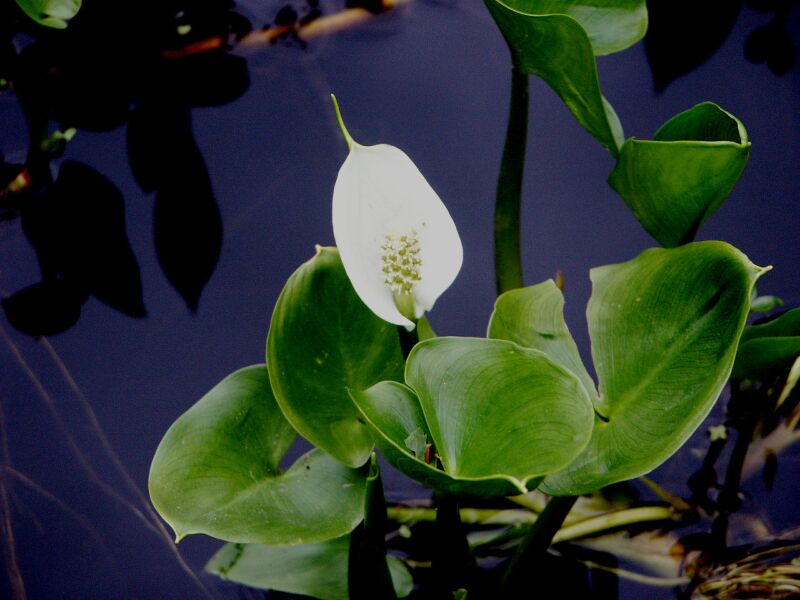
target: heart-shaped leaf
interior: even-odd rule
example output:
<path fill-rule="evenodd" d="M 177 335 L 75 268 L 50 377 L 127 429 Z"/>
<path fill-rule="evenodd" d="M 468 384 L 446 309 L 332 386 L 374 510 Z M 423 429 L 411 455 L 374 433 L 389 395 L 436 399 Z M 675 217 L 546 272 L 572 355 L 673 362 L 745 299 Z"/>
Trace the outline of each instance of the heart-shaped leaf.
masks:
<path fill-rule="evenodd" d="M 12 326 L 22 332 L 35 337 L 56 335 L 72 327 L 79 319 L 82 305 L 86 302 L 88 296 L 84 291 L 67 282 L 55 280 L 53 281 L 43 281 L 24 288 L 9 296 L 0 300 L 0 304 Z"/>
<path fill-rule="evenodd" d="M 763 381 L 772 377 L 789 368 L 800 354 L 800 307 L 788 311 L 765 323 L 746 328 L 742 334 L 733 370 L 733 377 Z"/>
<path fill-rule="evenodd" d="M 322 600 L 345 600 L 349 598 L 348 575 L 349 540 L 347 536 L 320 543 L 287 547 L 250 544 L 227 544 L 215 554 L 206 566 L 206 570 L 230 581 L 265 590 L 274 590 L 318 598 Z M 413 579 L 402 561 L 395 557 L 388 556 L 388 565 L 398 597 L 408 597 L 413 587 Z"/>
<path fill-rule="evenodd" d="M 278 467 L 297 434 L 283 416 L 271 393 L 266 366 L 258 365 L 240 370 L 225 378 L 172 425 L 160 443 L 151 465 L 149 487 L 154 506 L 174 530 L 178 540 L 192 533 L 203 533 L 226 541 L 286 545 L 318 542 L 340 536 L 352 530 L 363 518 L 365 472 L 347 469 L 318 449 L 301 457 L 284 473 Z"/>
<path fill-rule="evenodd" d="M 609 185 L 620 194 L 645 229 L 663 246 L 672 247 L 692 241 L 700 225 L 715 212 L 734 187 L 748 162 L 750 146 L 745 128 L 739 120 L 713 103 L 705 102 L 672 118 L 657 131 L 653 141 L 629 138 L 622 148 L 618 162 L 608 178 Z"/>
<path fill-rule="evenodd" d="M 58 176 L 51 189 L 26 204 L 22 211 L 22 224 L 26 235 L 36 251 L 45 281 L 57 278 L 76 288 L 92 294 L 105 303 L 131 316 L 141 317 L 147 314 L 143 302 L 139 267 L 126 235 L 124 199 L 118 188 L 102 174 L 81 163 L 68 160 L 61 163 Z"/>
<path fill-rule="evenodd" d="M 525 72 L 541 77 L 559 96 L 583 127 L 616 157 L 624 140 L 622 128 L 612 107 L 601 94 L 596 65 L 596 55 L 607 54 L 625 49 L 643 37 L 647 26 L 647 13 L 644 0 L 597 0 L 593 2 L 561 0 L 484 0 L 508 44 L 515 64 Z"/>
<path fill-rule="evenodd" d="M 518 12 L 530 15 L 566 15 L 577 21 L 586 32 L 591 42 L 594 54 L 598 56 L 612 54 L 626 49 L 643 38 L 648 28 L 648 9 L 644 0 L 500 0 L 498 3 Z"/>
<path fill-rule="evenodd" d="M 347 388 L 364 389 L 379 381 L 401 379 L 403 360 L 396 328 L 377 317 L 357 296 L 345 272 L 336 248 L 319 248 L 315 256 L 299 268 L 287 281 L 273 312 L 267 343 L 267 363 L 275 396 L 285 416 L 299 433 L 346 465 L 353 467 L 361 466 L 368 459 L 373 446 L 372 434 L 363 423 L 347 392 Z"/>
<path fill-rule="evenodd" d="M 487 337 L 508 340 L 524 347 L 542 351 L 555 361 L 576 375 L 582 382 L 589 396 L 596 400 L 597 394 L 594 383 L 582 361 L 576 345 L 563 318 L 564 297 L 552 279 L 539 284 L 509 291 L 498 297 L 489 323 Z"/>
<path fill-rule="evenodd" d="M 591 432 L 593 414 L 589 395 L 577 377 L 539 351 L 520 347 L 508 341 L 467 338 L 438 338 L 419 343 L 409 355 L 406 370 L 406 381 L 410 387 L 391 382 L 382 382 L 365 391 L 351 393 L 354 401 L 377 434 L 380 450 L 395 467 L 439 492 L 457 495 L 500 496 L 522 493 L 535 487 L 542 476 L 563 468 L 582 450 Z M 423 436 L 429 446 L 424 452 L 419 443 Z M 437 457 L 443 469 L 436 469 Z"/>
<path fill-rule="evenodd" d="M 567 469 L 545 479 L 540 489 L 551 495 L 578 495 L 646 473 L 663 463 L 687 440 L 711 409 L 731 372 L 737 344 L 749 311 L 749 301 L 756 279 L 766 270 L 754 266 L 741 252 L 723 242 L 700 242 L 673 249 L 650 249 L 629 262 L 592 269 L 593 293 L 587 310 L 594 362 L 608 422 L 596 422 L 589 445 Z"/>
<path fill-rule="evenodd" d="M 182 155 L 173 161 L 167 177 L 161 182 L 155 199 L 154 216 L 154 238 L 158 260 L 166 277 L 182 297 L 192 312 L 197 310 L 202 292 L 214 271 L 221 252 L 223 229 L 220 212 L 216 202 L 208 172 L 202 156 L 196 146 L 187 145 Z"/>

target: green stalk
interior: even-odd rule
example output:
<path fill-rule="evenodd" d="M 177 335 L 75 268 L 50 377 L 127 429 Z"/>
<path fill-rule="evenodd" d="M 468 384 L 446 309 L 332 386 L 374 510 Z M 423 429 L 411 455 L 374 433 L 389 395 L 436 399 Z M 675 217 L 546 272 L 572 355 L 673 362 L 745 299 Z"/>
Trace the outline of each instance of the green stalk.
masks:
<path fill-rule="evenodd" d="M 576 501 L 578 497 L 553 497 L 548 503 L 544 510 L 525 536 L 511 560 L 502 581 L 500 597 L 507 598 L 519 597 L 531 581 L 535 581 L 539 578 L 546 579 L 546 574 L 540 572 L 540 568 L 543 563 L 542 558 Z"/>
<path fill-rule="evenodd" d="M 495 212 L 495 233 L 494 250 L 496 281 L 498 294 L 523 286 L 523 278 L 520 245 L 520 209 L 528 123 L 529 95 L 529 86 L 528 75 L 520 70 L 517 66 L 512 66 L 511 98 L 507 131 L 497 188 Z"/>

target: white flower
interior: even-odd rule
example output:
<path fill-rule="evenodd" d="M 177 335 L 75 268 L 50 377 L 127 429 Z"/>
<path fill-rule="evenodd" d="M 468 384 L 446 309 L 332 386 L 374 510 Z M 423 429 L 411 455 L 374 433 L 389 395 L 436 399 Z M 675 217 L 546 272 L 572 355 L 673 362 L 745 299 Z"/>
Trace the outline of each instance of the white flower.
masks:
<path fill-rule="evenodd" d="M 398 148 L 388 145 L 362 146 L 354 141 L 344 126 L 336 100 L 333 96 L 338 121 L 351 151 L 340 169 L 334 188 L 332 214 L 334 235 L 346 273 L 359 297 L 375 314 L 386 321 L 412 329 L 425 311 L 431 310 L 440 294 L 451 285 L 461 267 L 463 256 L 462 245 L 453 220 L 443 203 L 407 155 Z"/>

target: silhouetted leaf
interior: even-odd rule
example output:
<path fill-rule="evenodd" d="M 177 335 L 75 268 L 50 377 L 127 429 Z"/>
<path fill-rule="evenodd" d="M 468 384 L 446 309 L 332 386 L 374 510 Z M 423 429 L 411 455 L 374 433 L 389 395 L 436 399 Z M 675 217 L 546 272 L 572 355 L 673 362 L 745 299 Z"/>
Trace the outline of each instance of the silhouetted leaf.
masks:
<path fill-rule="evenodd" d="M 797 59 L 796 54 L 797 50 L 793 38 L 785 27 L 785 20 L 776 18 L 774 21 L 765 26 L 755 29 L 748 37 L 745 43 L 745 56 L 752 62 L 757 63 L 766 62 L 770 70 L 777 75 L 784 75 L 794 67 Z"/>
<path fill-rule="evenodd" d="M 176 101 L 166 94 L 162 96 L 149 96 L 137 102 L 127 127 L 127 144 L 129 163 L 135 179 L 144 192 L 154 192 L 170 178 L 175 162 L 183 160 L 189 155 L 198 153 L 192 132 L 190 111 L 184 102 Z"/>
<path fill-rule="evenodd" d="M 226 104 L 242 96 L 248 90 L 250 82 L 246 60 L 242 57 L 233 55 L 221 50 L 194 54 L 179 58 L 163 61 L 164 81 L 169 82 L 173 94 L 193 106 L 213 106 Z"/>
<path fill-rule="evenodd" d="M 61 215 L 61 223 L 53 223 L 64 231 L 63 263 L 62 270 L 65 277 L 77 281 L 98 299 L 128 315 L 139 317 L 147 314 L 143 303 L 139 267 L 126 235 L 124 198 L 114 184 L 98 172 L 80 163 L 68 161 L 62 164 L 53 189 L 53 201 Z"/>
<path fill-rule="evenodd" d="M 143 303 L 139 267 L 128 241 L 125 229 L 124 201 L 120 192 L 108 179 L 88 166 L 72 161 L 65 161 L 60 168 L 58 177 L 51 191 L 27 204 L 22 211 L 23 229 L 36 250 L 44 277 L 58 275 L 66 281 L 78 286 L 110 306 L 130 316 L 140 317 L 147 314 Z"/>
<path fill-rule="evenodd" d="M 192 311 L 197 311 L 200 296 L 217 264 L 222 244 L 222 223 L 205 164 L 197 148 L 192 148 L 183 155 L 172 157 L 169 178 L 164 181 L 156 196 L 154 215 L 154 236 L 158 260 L 169 282 L 173 285 Z"/>
<path fill-rule="evenodd" d="M 87 296 L 72 285 L 58 281 L 49 281 L 34 284 L 19 291 L 0 302 L 11 325 L 19 331 L 36 337 L 53 335 L 64 332 L 76 323 L 80 315 L 81 307 Z"/>
<path fill-rule="evenodd" d="M 713 0 L 702 2 L 690 0 L 646 0 L 650 21 L 645 41 L 645 50 L 653 75 L 656 90 L 663 90 L 675 79 L 692 71 L 709 59 L 725 42 L 737 20 L 742 4 L 742 0 Z"/>
<path fill-rule="evenodd" d="M 15 80 L 15 85 L 23 90 L 28 97 L 35 97 L 37 105 L 65 128 L 70 127 L 95 131 L 110 131 L 127 121 L 130 101 L 127 81 L 124 75 L 126 69 L 111 51 L 100 52 L 93 46 L 91 51 L 69 45 L 50 47 L 41 42 L 27 46 L 20 54 L 19 76 Z"/>

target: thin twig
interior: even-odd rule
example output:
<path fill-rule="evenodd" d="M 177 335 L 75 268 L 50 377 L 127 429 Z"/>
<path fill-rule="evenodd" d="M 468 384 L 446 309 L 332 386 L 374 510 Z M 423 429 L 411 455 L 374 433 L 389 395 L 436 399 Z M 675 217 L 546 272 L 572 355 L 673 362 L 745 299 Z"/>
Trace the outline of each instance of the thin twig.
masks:
<path fill-rule="evenodd" d="M 10 465 L 10 450 L 5 425 L 5 415 L 2 403 L 0 401 L 0 447 L 2 447 L 2 457 L 0 457 L 0 464 L 3 468 L 0 472 L 0 504 L 2 515 L 0 522 L 0 536 L 5 542 L 3 549 L 3 555 L 5 556 L 6 568 L 14 600 L 25 600 L 26 592 L 22 575 L 17 560 L 10 506 L 7 493 L 5 474 L 6 470 Z"/>
<path fill-rule="evenodd" d="M 168 535 L 159 521 L 155 522 L 141 510 L 100 477 L 89 460 L 83 452 L 61 416 L 51 396 L 39 378 L 32 369 L 13 340 L 0 324 L 0 335 L 8 346 L 20 367 L 25 373 L 31 382 L 50 413 L 79 463 L 91 481 L 97 485 L 104 493 L 116 500 L 129 511 L 161 539 L 165 541 L 181 567 L 200 589 L 207 598 L 214 598 L 213 594 L 199 578 L 192 568 L 185 561 L 176 546 Z M 146 513 L 151 510 L 147 504 Z"/>

